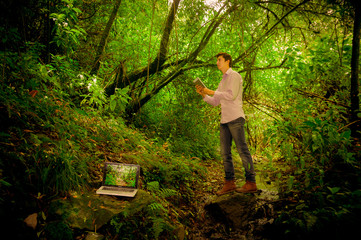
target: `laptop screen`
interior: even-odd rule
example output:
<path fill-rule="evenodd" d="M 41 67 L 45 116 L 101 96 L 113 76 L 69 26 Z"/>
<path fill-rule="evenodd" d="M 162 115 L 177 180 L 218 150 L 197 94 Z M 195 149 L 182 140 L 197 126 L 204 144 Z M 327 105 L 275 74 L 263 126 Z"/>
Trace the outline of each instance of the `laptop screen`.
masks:
<path fill-rule="evenodd" d="M 106 166 L 105 174 L 104 185 L 127 187 L 133 188 L 137 187 L 137 182 L 138 178 L 137 178 L 139 166 L 137 165 L 124 164 L 108 163 Z"/>

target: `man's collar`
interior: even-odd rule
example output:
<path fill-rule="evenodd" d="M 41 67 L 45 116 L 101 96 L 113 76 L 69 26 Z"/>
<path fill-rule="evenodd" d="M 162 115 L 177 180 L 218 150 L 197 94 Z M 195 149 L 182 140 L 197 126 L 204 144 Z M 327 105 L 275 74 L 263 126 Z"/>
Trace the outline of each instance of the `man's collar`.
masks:
<path fill-rule="evenodd" d="M 228 75 L 232 70 L 232 68 L 229 68 L 225 73 L 224 75 Z"/>

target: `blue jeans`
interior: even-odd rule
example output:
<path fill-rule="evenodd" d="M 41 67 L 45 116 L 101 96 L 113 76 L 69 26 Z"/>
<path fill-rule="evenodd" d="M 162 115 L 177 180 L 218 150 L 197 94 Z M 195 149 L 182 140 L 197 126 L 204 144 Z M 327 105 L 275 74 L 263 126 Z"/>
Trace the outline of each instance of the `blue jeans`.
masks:
<path fill-rule="evenodd" d="M 220 124 L 220 133 L 221 153 L 223 160 L 225 175 L 225 179 L 230 180 L 234 179 L 234 166 L 231 153 L 232 139 L 234 140 L 239 154 L 242 160 L 243 166 L 245 170 L 245 175 L 247 181 L 255 182 L 255 174 L 252 157 L 248 148 L 245 138 L 245 134 L 244 127 L 245 119 L 242 117 L 234 120 L 230 122 L 224 124 Z"/>

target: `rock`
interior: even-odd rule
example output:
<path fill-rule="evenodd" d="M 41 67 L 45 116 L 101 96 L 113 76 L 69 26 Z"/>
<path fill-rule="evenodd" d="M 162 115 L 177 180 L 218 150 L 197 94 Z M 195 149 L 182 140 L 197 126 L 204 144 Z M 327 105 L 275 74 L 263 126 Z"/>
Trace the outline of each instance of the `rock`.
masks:
<path fill-rule="evenodd" d="M 245 227 L 253 216 L 255 212 L 256 202 L 257 204 L 257 198 L 255 194 L 249 194 L 231 193 L 209 199 L 210 202 L 205 205 L 205 209 L 217 220 L 228 225 L 233 228 L 240 228 Z"/>
<path fill-rule="evenodd" d="M 126 198 L 103 195 L 99 195 L 94 192 L 76 193 L 72 193 L 70 197 L 66 199 L 58 199 L 51 202 L 49 210 L 49 215 L 56 219 L 60 218 L 68 224 L 70 228 L 84 230 L 95 231 L 109 222 L 113 217 L 126 209 L 129 214 L 133 214 L 140 211 L 152 201 L 153 196 L 142 190 L 139 190 L 135 198 Z"/>
<path fill-rule="evenodd" d="M 273 204 L 279 197 L 278 192 L 265 189 L 261 189 L 256 193 L 250 193 L 244 194 L 235 192 L 219 196 L 214 195 L 209 197 L 205 200 L 205 206 L 204 208 L 216 221 L 226 225 L 231 228 L 238 229 L 245 228 L 250 222 L 254 222 L 263 219 L 260 223 L 265 222 L 264 224 L 272 222 L 273 210 Z"/>
<path fill-rule="evenodd" d="M 133 199 L 127 200 L 125 207 L 128 216 L 132 216 L 141 211 L 150 204 L 155 201 L 155 200 L 154 196 L 143 190 L 139 189 L 137 195 Z"/>

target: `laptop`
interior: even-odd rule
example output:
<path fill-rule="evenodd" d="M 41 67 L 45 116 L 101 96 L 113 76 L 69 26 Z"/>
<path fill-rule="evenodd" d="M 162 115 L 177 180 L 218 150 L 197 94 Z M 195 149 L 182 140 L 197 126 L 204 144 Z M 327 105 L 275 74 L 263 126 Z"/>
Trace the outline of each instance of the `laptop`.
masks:
<path fill-rule="evenodd" d="M 95 192 L 98 194 L 112 195 L 116 196 L 133 197 L 135 196 L 138 190 L 138 185 L 140 169 L 140 165 L 120 163 L 105 162 L 104 167 L 104 172 L 102 186 Z"/>

